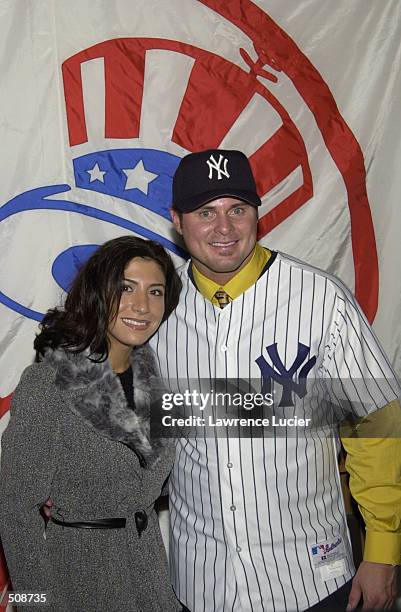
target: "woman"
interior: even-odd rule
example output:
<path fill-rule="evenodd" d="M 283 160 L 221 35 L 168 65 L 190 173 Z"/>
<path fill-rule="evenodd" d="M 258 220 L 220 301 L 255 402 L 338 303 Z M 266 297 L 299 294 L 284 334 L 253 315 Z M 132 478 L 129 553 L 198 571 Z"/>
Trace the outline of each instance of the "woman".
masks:
<path fill-rule="evenodd" d="M 46 314 L 34 344 L 39 361 L 26 369 L 14 394 L 9 425 L 3 436 L 0 497 L 0 532 L 14 591 L 44 594 L 47 602 L 45 610 L 120 611 L 146 612 L 180 610 L 169 583 L 166 559 L 154 504 L 169 473 L 174 455 L 173 441 L 151 440 L 149 424 L 150 409 L 158 409 L 163 391 L 152 352 L 145 343 L 177 305 L 181 284 L 170 257 L 158 243 L 127 236 L 108 241 L 93 254 L 77 275 L 62 310 L 54 309 Z M 49 496 L 52 501 L 52 516 L 45 529 L 40 509 Z M 40 609 L 36 598 L 32 609 Z"/>

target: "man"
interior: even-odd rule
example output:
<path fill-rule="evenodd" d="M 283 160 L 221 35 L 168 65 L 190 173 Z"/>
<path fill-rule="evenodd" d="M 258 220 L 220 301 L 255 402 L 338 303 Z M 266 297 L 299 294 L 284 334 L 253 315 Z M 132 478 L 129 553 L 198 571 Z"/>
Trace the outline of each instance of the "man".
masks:
<path fill-rule="evenodd" d="M 352 581 L 354 571 L 337 466 L 337 443 L 319 432 L 283 434 L 267 431 L 258 436 L 209 435 L 179 439 L 170 485 L 170 510 L 171 528 L 170 557 L 172 581 L 178 598 L 192 612 L 315 610 L 354 609 L 363 596 L 364 609 L 390 607 L 395 595 L 396 564 L 400 563 L 401 537 L 400 451 L 397 439 L 345 440 L 352 490 L 366 521 L 367 533 L 364 559 Z M 261 203 L 247 158 L 238 151 L 210 150 L 185 156 L 174 177 L 172 219 L 192 258 L 181 270 L 183 286 L 179 307 L 151 341 L 158 354 L 162 374 L 171 381 L 230 379 L 259 381 L 262 389 L 271 389 L 279 400 L 286 390 L 288 408 L 276 407 L 287 416 L 301 416 L 337 401 L 341 407 L 349 404 L 357 417 L 378 409 L 388 419 L 399 420 L 398 390 L 392 370 L 353 297 L 338 279 L 289 257 L 262 248 L 256 241 L 258 207 Z M 315 382 L 313 398 L 301 390 L 304 378 Z M 360 381 L 351 391 L 345 381 Z"/>

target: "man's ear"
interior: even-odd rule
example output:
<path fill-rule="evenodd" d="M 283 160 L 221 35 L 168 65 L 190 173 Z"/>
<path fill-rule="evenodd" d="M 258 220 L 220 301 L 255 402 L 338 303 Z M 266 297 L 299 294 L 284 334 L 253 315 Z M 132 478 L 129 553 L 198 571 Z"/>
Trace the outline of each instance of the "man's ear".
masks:
<path fill-rule="evenodd" d="M 175 210 L 171 208 L 170 211 L 171 218 L 177 232 L 181 235 L 182 235 L 182 233 L 181 222 L 179 213 Z"/>

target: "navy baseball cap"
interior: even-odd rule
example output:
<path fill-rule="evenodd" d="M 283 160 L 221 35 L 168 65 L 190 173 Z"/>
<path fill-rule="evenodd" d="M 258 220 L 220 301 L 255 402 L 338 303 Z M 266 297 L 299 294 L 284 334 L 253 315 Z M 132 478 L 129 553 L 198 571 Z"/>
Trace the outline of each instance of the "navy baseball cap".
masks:
<path fill-rule="evenodd" d="M 256 190 L 256 185 L 248 159 L 241 151 L 211 149 L 204 151 L 189 154 L 182 158 L 173 177 L 173 208 L 178 211 L 184 213 L 190 212 L 215 199 L 225 197 L 235 197 L 254 206 L 261 206 L 261 201 Z"/>

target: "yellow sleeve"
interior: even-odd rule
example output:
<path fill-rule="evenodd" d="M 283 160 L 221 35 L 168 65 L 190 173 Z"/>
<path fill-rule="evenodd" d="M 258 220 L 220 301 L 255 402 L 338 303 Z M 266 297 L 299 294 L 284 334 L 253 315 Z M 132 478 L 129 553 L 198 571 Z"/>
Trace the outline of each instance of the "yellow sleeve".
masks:
<path fill-rule="evenodd" d="M 357 437 L 342 437 L 342 442 L 347 454 L 345 465 L 350 476 L 349 487 L 352 495 L 357 502 L 365 523 L 366 533 L 364 560 L 378 563 L 401 564 L 401 408 L 398 401 L 394 400 L 376 412 L 372 413 L 357 426 Z M 374 437 L 375 433 L 381 437 Z"/>

